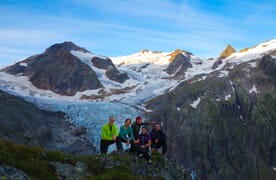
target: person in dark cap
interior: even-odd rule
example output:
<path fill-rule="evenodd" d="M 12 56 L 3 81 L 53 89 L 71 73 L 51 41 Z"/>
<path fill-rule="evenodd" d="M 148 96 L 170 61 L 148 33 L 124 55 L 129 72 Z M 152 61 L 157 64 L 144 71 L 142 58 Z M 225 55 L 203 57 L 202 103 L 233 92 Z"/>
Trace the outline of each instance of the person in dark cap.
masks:
<path fill-rule="evenodd" d="M 141 126 L 152 125 L 152 123 L 148 122 L 142 122 L 142 117 L 138 116 L 136 117 L 136 121 L 132 123 L 131 127 L 133 132 L 134 138 L 134 145 L 133 143 L 130 149 L 130 153 L 131 152 L 137 153 L 137 149 L 139 145 L 139 135 L 141 127 Z"/>

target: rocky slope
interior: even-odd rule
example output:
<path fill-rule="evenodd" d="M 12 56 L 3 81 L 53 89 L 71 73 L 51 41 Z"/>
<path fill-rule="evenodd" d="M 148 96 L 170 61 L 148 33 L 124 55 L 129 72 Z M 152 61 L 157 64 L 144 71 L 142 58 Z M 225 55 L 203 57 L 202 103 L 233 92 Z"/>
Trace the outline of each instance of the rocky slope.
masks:
<path fill-rule="evenodd" d="M 66 119 L 66 115 L 62 112 L 50 112 L 41 110 L 36 107 L 32 104 L 27 102 L 22 99 L 12 95 L 6 93 L 0 90 L 0 138 L 9 140 L 13 142 L 30 145 L 32 146 L 39 145 L 48 149 L 57 150 L 61 150 L 67 152 L 78 154 L 94 154 L 95 152 L 93 145 L 86 139 L 85 134 L 85 129 L 80 127 L 78 128 L 73 125 Z"/>
<path fill-rule="evenodd" d="M 276 105 L 276 81 L 275 70 L 276 58 L 267 55 L 257 59 L 236 65 L 232 63 L 226 64 L 222 71 L 216 71 L 210 74 L 203 80 L 201 75 L 184 82 L 168 94 L 158 97 L 148 102 L 147 109 L 153 110 L 148 115 L 154 119 L 158 119 L 164 123 L 169 145 L 169 154 L 182 162 L 189 167 L 196 168 L 201 179 L 272 179 L 276 177 L 276 173 L 272 170 L 276 165 L 276 115 L 275 111 Z M 225 71 L 230 73 L 221 74 Z"/>

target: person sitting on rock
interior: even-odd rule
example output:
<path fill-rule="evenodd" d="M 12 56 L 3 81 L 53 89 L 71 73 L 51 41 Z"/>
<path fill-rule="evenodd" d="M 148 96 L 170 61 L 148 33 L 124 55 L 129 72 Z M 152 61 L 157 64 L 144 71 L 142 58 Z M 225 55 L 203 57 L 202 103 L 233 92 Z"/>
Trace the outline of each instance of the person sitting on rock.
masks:
<path fill-rule="evenodd" d="M 110 116 L 109 118 L 109 122 L 103 126 L 102 131 L 101 139 L 100 144 L 100 150 L 102 154 L 106 154 L 107 152 L 108 146 L 114 143 L 116 143 L 117 150 L 121 150 L 121 144 L 118 138 L 119 133 L 117 128 L 115 124 L 114 125 L 115 120 L 114 116 Z"/>
<path fill-rule="evenodd" d="M 133 133 L 131 126 L 130 128 L 131 121 L 130 119 L 126 119 L 124 125 L 123 124 L 120 128 L 119 137 L 119 141 L 122 142 L 126 143 L 126 144 L 128 147 L 130 143 L 133 147 L 134 140 L 134 136 Z"/>
<path fill-rule="evenodd" d="M 138 151 L 139 157 L 145 157 L 146 161 L 147 159 L 149 163 L 153 162 L 151 160 L 151 156 L 149 154 L 149 148 L 151 145 L 151 138 L 149 134 L 148 135 L 146 127 L 142 127 L 142 133 L 140 134 L 138 139 L 139 145 Z"/>
<path fill-rule="evenodd" d="M 160 124 L 156 123 L 157 124 L 154 124 L 152 131 L 150 133 L 151 138 L 152 142 L 151 149 L 152 147 L 152 152 L 157 152 L 158 149 L 162 147 L 162 154 L 165 154 L 167 150 L 166 137 L 161 128 Z"/>
<path fill-rule="evenodd" d="M 139 145 L 139 140 L 138 142 L 139 137 L 139 133 L 140 133 L 141 126 L 149 125 L 153 124 L 149 122 L 142 122 L 142 117 L 138 116 L 136 117 L 136 121 L 132 123 L 131 127 L 133 131 L 134 139 L 134 144 L 131 145 L 130 153 L 131 152 L 136 152 L 137 148 Z"/>

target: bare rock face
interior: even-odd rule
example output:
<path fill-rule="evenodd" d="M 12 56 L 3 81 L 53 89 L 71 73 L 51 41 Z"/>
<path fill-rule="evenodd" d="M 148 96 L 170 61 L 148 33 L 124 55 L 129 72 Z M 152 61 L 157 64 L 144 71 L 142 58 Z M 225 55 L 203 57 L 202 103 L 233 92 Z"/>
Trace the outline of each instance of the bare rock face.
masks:
<path fill-rule="evenodd" d="M 215 61 L 212 67 L 212 69 L 216 69 L 221 63 L 222 65 L 222 60 L 221 59 L 216 61 Z"/>
<path fill-rule="evenodd" d="M 265 74 L 273 76 L 276 76 L 276 61 L 275 57 L 274 59 L 269 55 L 265 55 L 262 59 L 259 65 L 262 70 L 263 70 Z"/>
<path fill-rule="evenodd" d="M 72 50 L 78 50 L 86 52 L 88 51 L 82 48 L 81 48 L 70 42 L 65 42 L 60 44 L 56 44 L 48 48 L 44 53 L 30 57 L 23 61 L 11 66 L 3 70 L 11 74 L 19 74 L 30 77 L 30 81 L 37 87 L 41 89 L 50 90 L 54 92 L 62 95 L 66 95 L 70 96 L 75 95 L 76 92 L 81 91 L 92 89 L 97 89 L 103 87 L 97 77 L 96 73 L 87 65 L 81 62 L 77 57 L 73 56 L 70 52 Z M 25 66 L 21 64 L 26 64 Z"/>
<path fill-rule="evenodd" d="M 111 80 L 121 83 L 125 82 L 128 78 L 129 79 L 128 75 L 125 73 L 123 73 L 119 72 L 115 65 L 112 62 L 109 58 L 107 58 L 93 57 L 91 61 L 92 61 L 93 65 L 98 68 L 106 70 L 106 76 Z"/>
<path fill-rule="evenodd" d="M 220 60 L 225 58 L 229 56 L 235 52 L 237 51 L 230 45 L 226 45 L 228 46 L 223 50 L 218 58 L 218 60 Z"/>
<path fill-rule="evenodd" d="M 220 64 L 222 64 L 223 59 L 227 58 L 229 56 L 235 52 L 237 51 L 230 45 L 227 45 L 227 46 L 221 53 L 215 62 L 212 68 L 212 69 L 216 69 Z"/>
<path fill-rule="evenodd" d="M 276 85 L 274 72 L 274 60 L 266 56 L 256 62 L 257 66 L 252 67 L 247 63 L 243 63 L 234 67 L 229 73 L 228 77 L 221 77 L 215 72 L 211 73 L 205 80 L 196 81 L 196 77 L 179 85 L 179 86 L 169 93 L 158 97 L 148 102 L 146 108 L 153 111 L 146 114 L 153 119 L 158 119 L 163 122 L 168 141 L 168 145 L 169 155 L 182 162 L 187 168 L 196 169 L 199 179 L 274 179 L 276 175 L 272 168 L 276 166 L 276 115 L 275 111 L 276 107 Z"/>
<path fill-rule="evenodd" d="M 187 69 L 192 67 L 192 63 L 191 65 L 190 60 L 191 58 L 189 54 L 183 55 L 182 53 L 178 53 L 173 59 L 166 70 L 167 73 L 171 75 L 174 74 L 175 74 L 174 76 L 179 78 L 184 77 L 185 73 L 187 70 Z"/>
<path fill-rule="evenodd" d="M 112 63 L 111 59 L 107 58 L 93 57 L 91 60 L 94 66 L 98 68 L 106 70 L 112 68 L 116 68 L 114 64 Z"/>
<path fill-rule="evenodd" d="M 91 154 L 95 153 L 93 145 L 85 138 L 85 130 L 81 127 L 77 128 L 70 123 L 66 119 L 66 115 L 62 112 L 52 112 L 41 110 L 29 103 L 15 96 L 10 95 L 0 90 L 0 138 L 9 140 L 13 142 L 22 144 L 31 145 L 39 145 L 45 148 L 53 150 L 60 150 L 71 153 L 78 154 Z"/>

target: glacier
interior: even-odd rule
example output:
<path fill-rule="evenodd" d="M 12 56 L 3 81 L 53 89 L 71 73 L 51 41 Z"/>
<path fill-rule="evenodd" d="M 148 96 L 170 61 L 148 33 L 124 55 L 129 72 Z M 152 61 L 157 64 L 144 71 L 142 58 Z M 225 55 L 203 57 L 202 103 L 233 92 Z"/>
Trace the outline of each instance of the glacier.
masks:
<path fill-rule="evenodd" d="M 29 97 L 25 97 L 26 100 L 34 104 L 41 109 L 51 111 L 61 111 L 67 114 L 68 118 L 70 122 L 77 126 L 83 126 L 87 128 L 87 136 L 89 140 L 93 143 L 99 153 L 99 147 L 101 135 L 101 129 L 104 124 L 108 122 L 109 116 L 115 116 L 115 123 L 118 129 L 122 126 L 126 118 L 130 118 L 133 122 L 137 116 L 142 116 L 142 112 L 135 107 L 127 104 L 118 103 L 114 102 L 79 102 L 65 101 L 45 99 L 41 99 Z M 113 145 L 109 148 L 109 152 L 115 149 L 115 145 Z"/>

